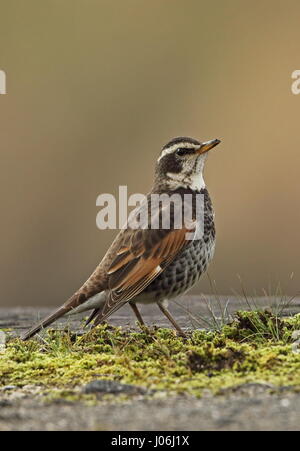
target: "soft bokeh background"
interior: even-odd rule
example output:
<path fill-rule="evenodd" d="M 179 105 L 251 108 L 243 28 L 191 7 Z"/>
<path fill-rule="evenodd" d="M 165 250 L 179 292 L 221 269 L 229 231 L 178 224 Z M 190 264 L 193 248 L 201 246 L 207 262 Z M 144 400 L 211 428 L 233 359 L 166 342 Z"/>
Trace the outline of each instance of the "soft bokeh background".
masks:
<path fill-rule="evenodd" d="M 251 2 L 244 0 L 143 0 L 0 0 L 0 68 L 7 72 L 7 95 L 0 96 L 1 196 L 1 305 L 56 305 L 65 300 L 88 276 L 100 259 L 115 234 L 111 231 L 100 232 L 96 227 L 96 198 L 101 192 L 116 193 L 118 185 L 127 184 L 129 193 L 147 191 L 152 181 L 154 162 L 160 147 L 173 136 L 188 135 L 201 139 L 221 138 L 223 146 L 211 153 L 206 169 L 206 181 L 214 201 L 218 236 L 216 255 L 210 271 L 220 293 L 231 293 L 233 289 L 240 290 L 239 274 L 248 293 L 262 293 L 261 289 L 281 282 L 286 293 L 297 294 L 300 285 L 299 258 L 299 231 L 300 97 L 291 93 L 291 73 L 299 67 L 299 32 L 300 4 L 298 0 L 263 0 Z M 193 292 L 211 292 L 209 281 L 205 278 Z"/>

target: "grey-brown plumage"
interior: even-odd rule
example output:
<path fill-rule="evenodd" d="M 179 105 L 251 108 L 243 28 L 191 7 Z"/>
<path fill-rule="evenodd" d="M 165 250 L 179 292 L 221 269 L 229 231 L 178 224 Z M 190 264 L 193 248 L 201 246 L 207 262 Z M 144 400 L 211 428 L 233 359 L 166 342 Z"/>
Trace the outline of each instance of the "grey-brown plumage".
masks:
<path fill-rule="evenodd" d="M 27 339 L 66 313 L 72 311 L 94 310 L 88 321 L 97 325 L 104 321 L 112 314 L 126 303 L 130 304 L 140 323 L 144 323 L 136 305 L 142 303 L 156 302 L 161 310 L 168 318 L 180 334 L 185 335 L 167 309 L 167 301 L 189 290 L 206 270 L 213 256 L 215 244 L 214 216 L 211 201 L 202 174 L 207 152 L 218 144 L 219 139 L 202 143 L 190 138 L 183 137 L 174 139 L 164 146 L 157 161 L 153 187 L 142 205 L 134 211 L 125 228 L 121 230 L 94 272 L 81 288 L 60 308 L 25 334 L 23 338 Z M 153 209 L 153 197 L 164 195 L 172 196 L 173 201 L 168 203 L 160 202 Z M 197 214 L 199 202 L 203 202 L 202 215 Z M 167 215 L 171 222 L 165 228 L 164 219 Z M 140 221 L 136 228 L 136 220 Z"/>
<path fill-rule="evenodd" d="M 191 240 L 159 276 L 149 285 L 145 289 L 137 298 L 142 300 L 148 296 L 157 300 L 155 301 L 173 298 L 189 290 L 199 279 L 206 270 L 214 254 L 215 242 L 215 236 L 214 215 L 210 198 L 207 189 L 203 189 L 200 191 L 191 191 L 187 189 L 183 190 L 181 189 L 177 191 L 181 194 L 191 194 L 194 198 L 195 203 L 197 194 L 203 195 L 204 199 L 204 229 L 202 238 Z"/>

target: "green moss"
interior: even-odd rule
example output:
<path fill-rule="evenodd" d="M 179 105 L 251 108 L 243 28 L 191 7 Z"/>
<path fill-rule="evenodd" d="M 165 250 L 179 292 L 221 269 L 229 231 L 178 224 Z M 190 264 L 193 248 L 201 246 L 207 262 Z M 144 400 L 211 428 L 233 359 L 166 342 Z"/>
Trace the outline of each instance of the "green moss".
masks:
<path fill-rule="evenodd" d="M 186 340 L 176 336 L 172 329 L 157 329 L 139 332 L 124 330 L 103 325 L 80 337 L 70 332 L 48 331 L 42 341 L 31 340 L 25 343 L 17 339 L 9 339 L 5 353 L 0 355 L 0 386 L 11 385 L 21 386 L 28 385 L 43 386 L 46 392 L 53 389 L 53 394 L 47 396 L 65 395 L 65 399 L 74 400 L 74 388 L 95 379 L 111 379 L 125 383 L 133 384 L 156 390 L 165 390 L 176 393 L 188 393 L 200 396 L 203 389 L 211 389 L 214 393 L 224 388 L 248 382 L 268 382 L 279 386 L 286 385 L 300 388 L 300 355 L 292 352 L 292 332 L 300 329 L 300 315 L 287 319 L 279 319 L 266 312 L 244 312 L 239 314 L 231 324 L 224 326 L 221 332 L 194 330 Z"/>
<path fill-rule="evenodd" d="M 85 394 L 69 389 L 52 389 L 45 393 L 43 399 L 46 403 L 60 402 L 62 400 L 66 403 L 80 402 L 91 406 L 97 404 L 97 399 L 96 395 L 92 394 Z"/>

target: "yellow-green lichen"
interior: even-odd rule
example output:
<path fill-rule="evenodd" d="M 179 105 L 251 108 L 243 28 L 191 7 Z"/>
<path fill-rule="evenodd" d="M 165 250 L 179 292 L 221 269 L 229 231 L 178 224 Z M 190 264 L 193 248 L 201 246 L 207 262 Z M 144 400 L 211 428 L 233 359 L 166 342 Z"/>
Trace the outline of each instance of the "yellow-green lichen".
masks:
<path fill-rule="evenodd" d="M 96 379 L 110 379 L 121 382 L 138 385 L 155 390 L 166 390 L 171 393 L 188 393 L 200 396 L 203 389 L 211 389 L 214 393 L 224 388 L 248 382 L 267 382 L 278 386 L 287 385 L 300 388 L 300 355 L 292 351 L 292 332 L 300 329 L 300 315 L 287 319 L 279 319 L 266 312 L 240 312 L 232 323 L 224 326 L 221 332 L 197 330 L 190 333 L 187 339 L 177 337 L 172 329 L 145 330 L 140 332 L 124 330 L 103 325 L 80 337 L 70 332 L 48 331 L 42 341 L 31 340 L 25 343 L 17 339 L 9 339 L 5 352 L 0 355 L 0 386 L 11 385 L 21 386 L 30 385 L 43 386 L 45 390 L 54 389 L 69 393 L 70 399 L 74 396 L 68 390 Z"/>

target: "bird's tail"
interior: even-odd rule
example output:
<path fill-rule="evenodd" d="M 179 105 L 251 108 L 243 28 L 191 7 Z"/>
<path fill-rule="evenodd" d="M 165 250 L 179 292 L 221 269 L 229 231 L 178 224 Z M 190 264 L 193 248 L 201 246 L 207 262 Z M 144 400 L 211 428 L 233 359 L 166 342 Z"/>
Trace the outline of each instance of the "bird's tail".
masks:
<path fill-rule="evenodd" d="M 45 328 L 64 315 L 75 308 L 79 305 L 85 302 L 86 298 L 84 294 L 75 293 L 68 301 L 51 314 L 36 325 L 34 326 L 21 337 L 22 340 L 28 340 L 41 330 Z"/>

